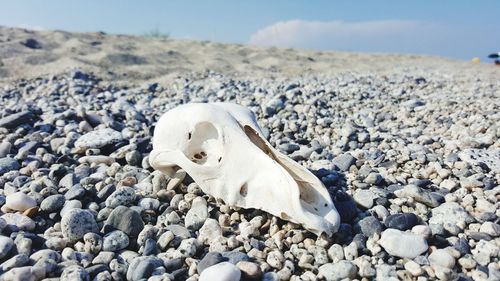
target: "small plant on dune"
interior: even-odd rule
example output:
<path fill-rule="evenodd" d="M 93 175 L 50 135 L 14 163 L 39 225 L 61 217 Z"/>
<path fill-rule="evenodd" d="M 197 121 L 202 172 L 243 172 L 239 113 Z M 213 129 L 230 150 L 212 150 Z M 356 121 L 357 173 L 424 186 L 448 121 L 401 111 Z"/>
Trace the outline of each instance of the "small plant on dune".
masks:
<path fill-rule="evenodd" d="M 147 32 L 143 33 L 143 35 L 144 37 L 155 38 L 166 40 L 170 38 L 170 34 L 168 33 L 163 32 L 157 27 Z"/>

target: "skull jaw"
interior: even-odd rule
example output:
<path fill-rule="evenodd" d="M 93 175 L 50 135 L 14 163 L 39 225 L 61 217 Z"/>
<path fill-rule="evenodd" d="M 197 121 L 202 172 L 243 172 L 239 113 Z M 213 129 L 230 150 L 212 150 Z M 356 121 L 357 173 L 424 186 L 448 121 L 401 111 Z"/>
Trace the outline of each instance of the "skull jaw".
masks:
<path fill-rule="evenodd" d="M 282 219 L 299 224 L 310 231 L 318 235 L 325 233 L 330 236 L 337 231 L 340 223 L 340 218 L 328 194 L 322 194 L 316 191 L 325 187 L 319 182 L 319 186 L 313 185 L 318 183 L 301 182 L 300 185 L 282 165 L 270 158 L 260 150 L 252 151 L 254 162 L 259 165 L 250 165 L 238 157 L 234 158 L 227 156 L 223 164 L 230 168 L 221 173 L 221 167 L 202 167 L 186 158 L 181 151 L 155 151 L 151 152 L 152 166 L 156 169 L 162 171 L 175 168 L 172 163 L 178 163 L 179 167 L 185 170 L 204 192 L 218 199 L 222 199 L 226 204 L 243 208 L 251 208 L 263 210 Z"/>

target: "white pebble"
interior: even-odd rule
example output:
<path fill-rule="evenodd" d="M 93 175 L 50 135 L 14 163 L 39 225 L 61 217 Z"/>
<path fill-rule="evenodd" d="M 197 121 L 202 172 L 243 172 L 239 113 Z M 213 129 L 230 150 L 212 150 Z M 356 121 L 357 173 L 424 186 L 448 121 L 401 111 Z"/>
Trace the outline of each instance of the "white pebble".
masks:
<path fill-rule="evenodd" d="M 13 210 L 20 211 L 24 211 L 26 210 L 37 206 L 35 199 L 34 199 L 22 192 L 15 192 L 17 193 L 10 194 L 6 197 L 6 201 L 5 206 Z"/>
<path fill-rule="evenodd" d="M 241 277 L 241 272 L 236 266 L 231 263 L 227 262 L 222 262 L 207 268 L 202 272 L 200 276 L 199 281 L 211 281 L 215 280 L 222 281 L 239 281 Z"/>

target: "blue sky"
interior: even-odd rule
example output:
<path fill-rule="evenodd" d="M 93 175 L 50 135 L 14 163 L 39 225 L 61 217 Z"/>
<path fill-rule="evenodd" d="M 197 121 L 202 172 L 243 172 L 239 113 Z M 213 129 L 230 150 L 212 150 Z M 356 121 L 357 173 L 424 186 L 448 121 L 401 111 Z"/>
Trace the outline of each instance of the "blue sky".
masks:
<path fill-rule="evenodd" d="M 168 33 L 173 37 L 270 46 L 310 48 L 310 49 L 427 54 L 466 59 L 476 56 L 484 58 L 490 53 L 500 51 L 500 1 L 467 1 L 463 0 L 447 1 L 304 1 L 225 1 L 219 0 L 193 1 L 139 1 L 117 0 L 94 1 L 18 0 L 12 1 L 0 0 L 0 25 L 45 29 L 59 29 L 71 31 L 104 31 L 108 33 L 142 34 L 155 29 Z"/>

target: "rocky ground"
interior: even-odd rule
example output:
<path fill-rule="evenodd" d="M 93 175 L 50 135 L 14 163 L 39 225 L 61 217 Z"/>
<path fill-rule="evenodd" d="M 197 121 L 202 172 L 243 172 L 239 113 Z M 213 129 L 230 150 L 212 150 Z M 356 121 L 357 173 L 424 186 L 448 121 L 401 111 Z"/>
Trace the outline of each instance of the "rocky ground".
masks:
<path fill-rule="evenodd" d="M 498 280 L 500 276 L 499 260 L 500 118 L 499 81 L 433 73 L 417 76 L 402 74 L 387 76 L 346 74 L 333 77 L 305 77 L 298 79 L 273 79 L 236 80 L 213 72 L 185 76 L 168 85 L 149 84 L 135 88 L 120 88 L 88 73 L 76 71 L 63 75 L 16 81 L 1 90 L 0 135 L 0 260 L 1 280 L 218 280 L 252 280 L 435 280 Z M 338 233 L 331 237 L 318 237 L 297 226 L 258 210 L 233 209 L 202 193 L 199 187 L 181 169 L 171 178 L 153 170 L 148 162 L 152 134 L 156 121 L 162 113 L 183 102 L 237 101 L 253 110 L 273 145 L 313 171 L 330 190 L 343 222 Z"/>
<path fill-rule="evenodd" d="M 57 75 L 17 74 L 4 81 L 0 96 L 0 280 L 383 280 L 500 280 L 500 218 L 500 82 L 497 68 L 476 66 L 479 71 L 468 71 L 459 63 L 426 68 L 421 63 L 402 68 L 386 63 L 384 72 L 344 70 L 334 74 L 321 72 L 321 68 L 298 75 L 291 73 L 269 77 L 266 72 L 257 72 L 251 77 L 208 71 L 177 73 L 177 78 L 167 83 L 117 82 L 98 71 L 97 76 L 86 71 L 64 71 Z M 328 188 L 342 219 L 340 230 L 331 237 L 318 237 L 295 225 L 258 210 L 235 209 L 204 194 L 186 173 L 180 170 L 170 177 L 153 170 L 148 161 L 155 121 L 167 110 L 184 102 L 238 102 L 254 111 L 271 144 L 314 172 Z M 25 65 L 3 64 L 10 74 L 30 68 Z M 15 50 L 14 41 L 0 47 Z M 32 32 L 26 36 L 42 36 Z"/>

